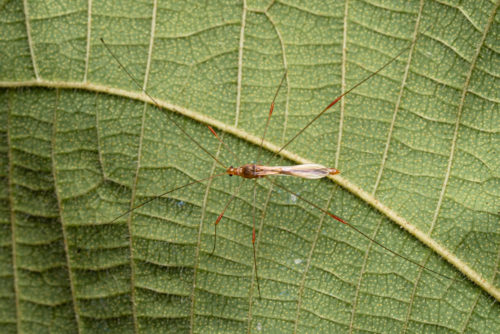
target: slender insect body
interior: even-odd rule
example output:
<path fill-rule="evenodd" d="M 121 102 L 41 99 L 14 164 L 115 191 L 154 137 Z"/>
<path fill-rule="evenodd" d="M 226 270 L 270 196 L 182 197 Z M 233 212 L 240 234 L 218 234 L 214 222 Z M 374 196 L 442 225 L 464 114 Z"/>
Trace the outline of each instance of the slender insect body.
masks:
<path fill-rule="evenodd" d="M 341 172 L 334 168 L 329 168 L 319 164 L 306 164 L 291 166 L 268 166 L 252 164 L 247 164 L 240 167 L 230 167 L 226 170 L 226 174 L 238 176 L 249 179 L 265 177 L 271 175 L 286 175 L 309 179 L 317 179 L 325 177 L 329 175 L 334 175 Z"/>

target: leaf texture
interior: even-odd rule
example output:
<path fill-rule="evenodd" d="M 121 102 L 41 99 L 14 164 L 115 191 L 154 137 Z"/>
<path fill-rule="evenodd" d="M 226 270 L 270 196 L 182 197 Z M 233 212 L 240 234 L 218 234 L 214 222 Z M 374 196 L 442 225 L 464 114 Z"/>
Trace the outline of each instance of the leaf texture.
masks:
<path fill-rule="evenodd" d="M 2 332 L 135 333 L 163 332 L 340 333 L 498 333 L 500 329 L 500 53 L 500 1 L 175 1 L 24 1 L 5 1 L 0 8 L 0 152 L 1 180 L 0 327 Z M 218 227 L 214 254 L 214 222 L 242 180 L 222 176 L 182 188 L 112 221 L 126 210 L 169 190 L 225 171 L 178 128 L 175 122 L 226 166 L 261 161 L 272 164 L 319 163 L 342 170 L 342 179 L 313 181 L 279 178 L 278 182 L 349 222 L 385 246 L 453 280 L 442 278 L 395 256 L 297 198 L 264 180 L 244 182 Z M 284 156 L 273 154 L 336 97 L 378 69 L 402 50 L 406 50 L 397 60 L 347 96 L 286 147 Z M 271 101 L 286 71 L 266 137 L 266 147 L 259 148 Z M 257 225 L 256 251 L 261 299 L 257 290 L 251 241 L 253 222 Z M 102 37 L 137 81 L 129 79 L 100 41 Z M 213 125 L 240 161 L 215 139 L 205 125 Z M 143 89 L 166 108 L 156 108 Z"/>

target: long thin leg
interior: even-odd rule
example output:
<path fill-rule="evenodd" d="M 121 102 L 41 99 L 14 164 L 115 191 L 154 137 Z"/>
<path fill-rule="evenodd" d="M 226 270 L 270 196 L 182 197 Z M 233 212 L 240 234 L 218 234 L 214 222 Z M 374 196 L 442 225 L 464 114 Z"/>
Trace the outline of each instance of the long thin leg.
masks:
<path fill-rule="evenodd" d="M 274 180 L 267 178 L 266 180 L 278 187 L 291 194 L 295 196 L 318 210 L 352 229 L 364 237 L 390 253 L 407 261 L 422 269 L 435 274 L 439 276 L 450 280 L 455 281 L 455 279 L 428 268 L 417 262 L 390 249 L 379 242 L 371 238 L 371 237 L 343 219 L 333 214 L 327 210 L 322 208 L 313 202 L 294 192 L 290 190 Z"/>
<path fill-rule="evenodd" d="M 160 109 L 162 109 L 158 102 L 148 93 L 136 79 L 127 69 L 121 62 L 117 55 L 115 55 L 108 45 L 105 42 L 103 38 L 100 38 L 101 43 L 102 43 L 121 68 L 138 88 L 145 94 L 146 94 L 153 103 Z M 221 166 L 226 169 L 227 167 L 218 159 L 210 152 L 205 148 L 179 124 L 167 113 L 164 113 L 169 120 L 173 124 L 188 138 L 215 161 Z"/>
<path fill-rule="evenodd" d="M 273 98 L 268 115 L 263 135 L 262 134 L 261 143 L 258 152 L 256 161 L 257 165 L 259 162 L 263 144 L 270 122 L 271 117 L 274 110 L 275 102 L 276 99 L 282 86 L 287 75 L 287 72 L 285 71 L 278 87 Z"/>
<path fill-rule="evenodd" d="M 377 70 L 369 75 L 353 86 L 348 90 L 336 98 L 318 114 L 311 120 L 299 131 L 290 139 L 276 152 L 273 155 L 266 164 L 268 164 L 271 159 L 278 154 L 290 144 L 298 137 L 311 125 L 318 119 L 328 110 L 338 102 L 345 96 L 370 79 L 379 73 L 393 62 L 398 58 L 405 52 L 410 49 L 411 46 L 400 51 L 397 55 L 392 58 L 381 67 Z"/>
<path fill-rule="evenodd" d="M 104 223 L 93 225 L 89 225 L 89 227 L 94 226 L 108 225 L 114 223 L 114 222 L 139 208 L 140 208 L 150 203 L 171 193 L 198 183 L 201 183 L 227 174 L 223 173 L 222 174 L 218 174 L 202 179 L 196 180 L 180 186 L 174 188 L 164 192 L 158 195 L 156 195 L 147 200 L 142 202 L 131 208 L 125 211 L 111 220 Z M 84 241 L 83 239 L 81 244 L 84 245 L 96 235 L 95 233 L 91 233 Z"/>
<path fill-rule="evenodd" d="M 243 180 L 242 180 L 239 185 L 235 192 L 226 204 L 223 210 L 219 215 L 215 222 L 214 227 L 214 243 L 213 248 L 211 254 L 212 255 L 214 254 L 216 246 L 217 235 L 216 230 L 217 232 L 217 226 L 223 217 L 227 209 L 233 200 L 238 194 L 242 186 L 243 182 Z"/>
<path fill-rule="evenodd" d="M 223 140 L 218 135 L 213 128 L 209 125 L 207 125 L 207 126 L 212 133 L 218 140 L 221 144 L 223 144 L 226 149 L 232 154 L 236 161 L 237 161 L 238 165 L 241 165 L 241 163 L 238 157 L 237 156 Z"/>
<path fill-rule="evenodd" d="M 256 250 L 255 244 L 256 238 L 256 191 L 257 179 L 254 179 L 253 196 L 253 211 L 252 218 L 253 222 L 252 237 L 252 241 L 253 253 L 254 261 L 255 275 L 259 296 L 259 298 L 261 298 L 261 294 L 259 278 L 257 269 Z"/>
<path fill-rule="evenodd" d="M 252 227 L 252 243 L 254 263 L 255 275 L 259 296 L 261 299 L 261 292 L 257 266 L 256 245 L 255 247 L 256 239 L 256 212 L 255 214 L 256 206 L 256 191 L 257 179 L 254 179 L 253 196 L 253 204 Z M 275 101 L 284 82 L 288 72 L 285 71 L 271 103 L 266 123 L 259 148 L 256 160 L 256 163 L 259 163 L 260 157 L 262 150 L 263 143 L 269 127 L 271 117 L 274 110 Z"/>

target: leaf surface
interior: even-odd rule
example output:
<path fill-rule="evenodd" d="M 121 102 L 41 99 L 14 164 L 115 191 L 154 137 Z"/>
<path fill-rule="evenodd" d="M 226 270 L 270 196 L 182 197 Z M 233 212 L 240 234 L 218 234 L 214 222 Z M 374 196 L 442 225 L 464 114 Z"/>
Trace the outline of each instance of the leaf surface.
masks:
<path fill-rule="evenodd" d="M 500 263 L 500 26 L 499 1 L 443 2 L 324 1 L 302 3 L 293 1 L 139 2 L 6 1 L 1 8 L 0 38 L 1 134 L 1 320 L 2 332 L 328 332 L 458 332 L 497 333 L 500 329 Z M 242 163 L 270 160 L 270 164 L 319 163 L 341 169 L 343 178 L 316 181 L 279 178 L 279 183 L 344 219 L 385 246 L 454 280 L 444 279 L 395 256 L 297 198 L 263 180 L 244 182 L 217 229 L 217 246 L 212 256 L 215 220 L 240 184 L 239 178 L 219 177 L 183 188 L 112 221 L 127 210 L 168 190 L 225 171 L 176 126 L 175 122 L 224 165 L 239 164 L 205 127 L 212 124 Z M 275 156 L 276 151 L 334 99 L 405 49 L 404 55 L 347 96 L 286 147 L 285 156 Z M 287 76 L 278 96 L 263 150 L 258 148 L 273 97 L 286 70 Z M 253 221 L 257 226 L 257 261 L 262 298 L 258 298 L 251 241 Z M 103 38 L 138 83 L 128 78 L 99 40 Z M 142 87 L 165 108 L 159 110 L 142 91 Z"/>

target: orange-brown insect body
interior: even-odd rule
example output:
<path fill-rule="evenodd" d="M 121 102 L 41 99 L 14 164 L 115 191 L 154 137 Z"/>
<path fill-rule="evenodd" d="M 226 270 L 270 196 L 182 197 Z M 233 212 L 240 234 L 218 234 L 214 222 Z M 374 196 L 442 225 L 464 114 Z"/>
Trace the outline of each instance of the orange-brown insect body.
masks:
<path fill-rule="evenodd" d="M 227 168 L 226 172 L 227 174 L 233 176 L 231 175 L 239 176 L 245 178 L 251 179 L 256 178 L 261 178 L 266 176 L 267 174 L 262 175 L 262 166 L 253 164 L 246 164 L 240 167 L 231 167 Z"/>

